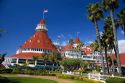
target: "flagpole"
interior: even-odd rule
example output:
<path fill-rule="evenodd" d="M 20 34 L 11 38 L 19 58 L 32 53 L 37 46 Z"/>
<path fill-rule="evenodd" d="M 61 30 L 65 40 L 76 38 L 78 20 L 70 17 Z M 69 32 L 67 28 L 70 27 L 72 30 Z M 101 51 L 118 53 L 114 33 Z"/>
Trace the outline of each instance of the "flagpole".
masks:
<path fill-rule="evenodd" d="M 44 10 L 43 12 L 43 20 L 44 18 Z"/>
<path fill-rule="evenodd" d="M 45 19 L 45 13 L 49 12 L 47 11 L 49 10 L 45 9 L 43 11 L 43 19 Z"/>

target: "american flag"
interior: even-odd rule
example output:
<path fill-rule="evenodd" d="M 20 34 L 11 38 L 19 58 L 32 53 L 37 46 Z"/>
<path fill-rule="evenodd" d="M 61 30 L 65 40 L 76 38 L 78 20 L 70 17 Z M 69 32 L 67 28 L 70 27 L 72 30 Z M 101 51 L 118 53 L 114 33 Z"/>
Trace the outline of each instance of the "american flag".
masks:
<path fill-rule="evenodd" d="M 44 9 L 43 13 L 47 13 L 48 11 L 48 9 Z"/>
<path fill-rule="evenodd" d="M 80 33 L 81 32 L 77 32 L 77 37 Z"/>

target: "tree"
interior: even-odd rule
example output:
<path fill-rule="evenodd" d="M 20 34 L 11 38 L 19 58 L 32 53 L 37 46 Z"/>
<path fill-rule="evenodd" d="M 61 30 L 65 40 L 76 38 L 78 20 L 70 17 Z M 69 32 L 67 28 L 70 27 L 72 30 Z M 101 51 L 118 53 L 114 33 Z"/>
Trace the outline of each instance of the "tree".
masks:
<path fill-rule="evenodd" d="M 82 48 L 84 44 L 81 42 L 80 43 L 79 42 L 75 48 L 77 51 L 80 51 Z"/>
<path fill-rule="evenodd" d="M 1 34 L 4 32 L 6 32 L 4 29 L 0 28 L 0 36 L 1 38 Z"/>
<path fill-rule="evenodd" d="M 39 56 L 34 56 L 32 57 L 34 61 L 34 65 L 35 65 L 35 61 L 39 59 Z"/>
<path fill-rule="evenodd" d="M 116 8 L 117 10 L 118 6 L 118 0 L 103 0 L 102 3 L 103 1 L 103 6 L 104 10 L 108 10 L 107 11 L 109 10 L 110 11 L 110 15 L 112 23 L 113 32 L 114 36 L 114 43 L 116 51 L 117 60 L 119 73 L 121 75 L 122 74 L 120 61 L 119 56 L 119 51 L 118 47 L 117 34 L 115 25 L 114 16 L 114 12 Z"/>
<path fill-rule="evenodd" d="M 90 48 L 91 46 L 94 52 L 96 51 L 99 51 L 99 46 L 97 42 L 97 40 L 91 44 L 90 43 Z"/>
<path fill-rule="evenodd" d="M 107 56 L 108 44 L 108 40 L 107 42 L 108 38 L 108 35 L 105 33 L 104 32 L 101 40 L 102 47 L 104 48 L 105 53 L 105 57 L 107 68 L 107 72 L 109 75 L 109 69 L 108 60 L 108 56 L 107 58 L 108 54 Z"/>
<path fill-rule="evenodd" d="M 103 17 L 103 13 L 100 6 L 96 3 L 97 4 L 90 4 L 88 7 L 88 11 L 89 15 L 88 13 L 88 18 L 95 24 L 96 34 L 99 47 L 99 51 L 101 56 L 102 63 L 102 67 L 103 75 L 105 71 L 104 70 L 104 59 L 102 53 L 102 49 L 100 39 L 99 29 L 98 24 L 97 22 Z"/>
<path fill-rule="evenodd" d="M 5 59 L 5 57 L 6 53 L 2 54 L 0 54 L 0 64 L 2 64 L 2 63 Z"/>
<path fill-rule="evenodd" d="M 112 63 L 113 75 L 114 73 L 114 60 L 113 62 L 114 58 L 113 60 L 112 50 L 114 49 L 116 59 L 117 58 L 116 53 L 116 51 L 114 43 L 114 36 L 113 31 L 111 18 L 108 16 L 107 16 L 104 21 L 104 33 L 106 37 L 106 40 L 105 40 L 107 43 L 107 49 L 110 50 L 110 55 L 112 56 L 111 60 L 112 58 Z M 116 29 L 119 25 L 117 19 L 114 19 Z"/>
<path fill-rule="evenodd" d="M 64 67 L 64 71 L 71 71 L 78 70 L 80 67 L 81 61 L 83 60 L 70 58 L 68 59 L 64 59 L 59 63 Z"/>
<path fill-rule="evenodd" d="M 118 13 L 120 14 L 117 14 L 119 22 L 119 24 L 121 27 L 124 33 L 124 37 L 125 35 L 125 8 L 123 9 Z"/>
<path fill-rule="evenodd" d="M 53 61 L 58 62 L 56 61 L 61 60 L 61 54 L 59 52 L 55 51 L 54 50 L 51 54 L 52 58 Z"/>
<path fill-rule="evenodd" d="M 73 44 L 74 43 L 73 39 L 70 39 L 69 42 L 71 44 Z"/>

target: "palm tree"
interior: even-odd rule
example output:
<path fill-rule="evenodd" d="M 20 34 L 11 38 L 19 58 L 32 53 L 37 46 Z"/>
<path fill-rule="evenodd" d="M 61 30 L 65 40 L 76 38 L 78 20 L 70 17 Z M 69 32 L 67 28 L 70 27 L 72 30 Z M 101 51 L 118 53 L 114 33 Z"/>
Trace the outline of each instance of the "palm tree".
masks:
<path fill-rule="evenodd" d="M 113 32 L 114 36 L 114 41 L 116 52 L 117 60 L 119 73 L 121 75 L 122 74 L 120 61 L 119 54 L 118 44 L 117 37 L 116 28 L 114 20 L 114 11 L 117 7 L 118 9 L 118 0 L 103 0 L 103 6 L 105 10 L 109 10 L 110 11 L 110 15 L 112 23 Z"/>
<path fill-rule="evenodd" d="M 6 54 L 5 52 L 4 54 L 0 54 L 0 64 L 2 64 L 2 62 L 3 62 L 5 58 L 4 58 Z"/>
<path fill-rule="evenodd" d="M 115 73 L 114 70 L 114 59 L 112 53 L 113 48 L 114 50 L 116 59 L 117 58 L 116 53 L 116 51 L 114 43 L 114 36 L 113 31 L 111 18 L 108 16 L 107 16 L 104 21 L 105 26 L 104 27 L 104 32 L 107 36 L 107 40 L 106 40 L 108 43 L 108 50 L 110 50 L 110 54 L 112 57 L 112 65 L 113 75 Z M 116 18 L 115 21 L 115 26 L 118 27 L 118 24 Z"/>
<path fill-rule="evenodd" d="M 118 16 L 119 23 L 124 33 L 124 37 L 125 35 L 125 8 L 121 10 L 117 16 Z"/>
<path fill-rule="evenodd" d="M 101 39 L 101 44 L 104 49 L 105 53 L 105 57 L 107 68 L 107 72 L 109 75 L 109 69 L 108 60 L 108 56 L 107 52 L 108 48 L 108 36 L 106 32 L 104 32 Z"/>
<path fill-rule="evenodd" d="M 95 43 L 94 41 L 91 45 L 90 43 L 90 48 L 91 46 L 94 52 L 96 51 L 99 51 L 99 46 L 96 40 Z"/>
<path fill-rule="evenodd" d="M 104 59 L 102 53 L 102 49 L 100 39 L 99 29 L 98 24 L 97 22 L 103 17 L 103 13 L 99 5 L 97 3 L 95 4 L 90 4 L 88 7 L 88 14 L 89 12 L 88 18 L 95 24 L 96 34 L 99 47 L 100 54 L 101 56 L 102 63 L 102 67 L 103 75 L 105 71 L 104 70 Z"/>

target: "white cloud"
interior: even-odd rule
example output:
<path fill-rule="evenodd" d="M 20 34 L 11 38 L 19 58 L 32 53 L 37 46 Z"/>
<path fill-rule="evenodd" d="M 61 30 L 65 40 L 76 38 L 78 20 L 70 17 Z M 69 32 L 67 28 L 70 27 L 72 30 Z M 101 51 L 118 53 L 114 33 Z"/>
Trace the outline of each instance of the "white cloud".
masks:
<path fill-rule="evenodd" d="M 103 32 L 100 31 L 99 33 L 101 38 L 103 36 Z"/>
<path fill-rule="evenodd" d="M 124 31 L 122 29 L 121 34 L 124 35 Z"/>
<path fill-rule="evenodd" d="M 118 41 L 119 53 L 125 53 L 125 40 L 120 40 Z"/>
<path fill-rule="evenodd" d="M 53 44 L 55 45 L 59 45 L 59 42 L 55 42 L 54 40 Z"/>
<path fill-rule="evenodd" d="M 63 41 L 61 44 L 61 46 L 66 46 L 68 43 L 68 41 Z"/>
<path fill-rule="evenodd" d="M 60 42 L 54 41 L 53 44 L 56 45 L 66 46 L 68 43 L 68 41 L 63 41 L 59 43 Z"/>
<path fill-rule="evenodd" d="M 93 41 L 87 41 L 86 40 L 85 45 L 89 45 L 93 43 Z"/>

